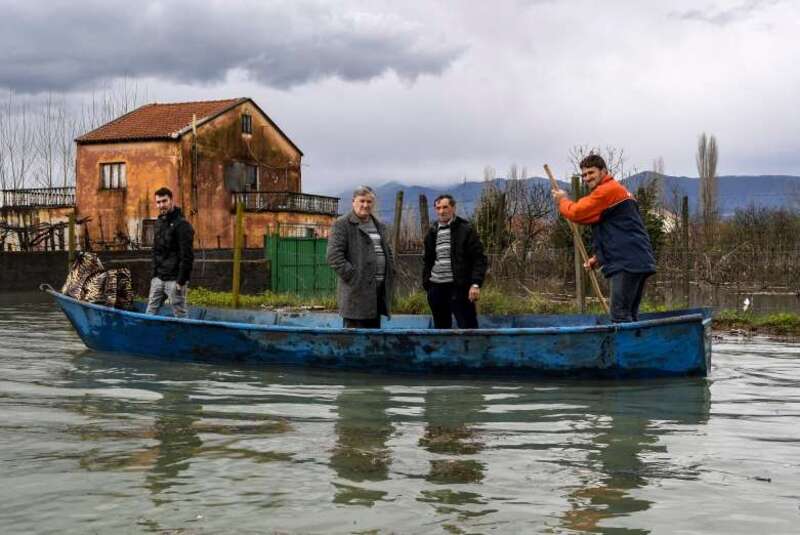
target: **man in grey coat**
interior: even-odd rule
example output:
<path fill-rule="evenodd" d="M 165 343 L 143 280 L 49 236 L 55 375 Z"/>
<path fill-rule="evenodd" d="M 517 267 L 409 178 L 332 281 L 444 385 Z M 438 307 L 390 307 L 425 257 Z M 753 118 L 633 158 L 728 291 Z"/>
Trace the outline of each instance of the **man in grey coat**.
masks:
<path fill-rule="evenodd" d="M 387 228 L 371 214 L 376 200 L 374 191 L 369 186 L 359 186 L 353 193 L 352 211 L 338 218 L 333 226 L 327 249 L 327 262 L 338 275 L 338 306 L 346 328 L 380 328 L 381 315 L 390 316 L 390 306 L 395 268 L 393 255 L 388 240 Z"/>

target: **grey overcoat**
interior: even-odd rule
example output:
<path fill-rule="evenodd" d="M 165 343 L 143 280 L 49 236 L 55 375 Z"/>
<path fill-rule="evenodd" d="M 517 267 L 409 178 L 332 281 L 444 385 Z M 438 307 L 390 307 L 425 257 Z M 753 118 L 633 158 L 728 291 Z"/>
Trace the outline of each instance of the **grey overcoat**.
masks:
<path fill-rule="evenodd" d="M 328 242 L 326 258 L 327 262 L 338 275 L 338 305 L 341 316 L 350 319 L 371 319 L 379 316 L 377 300 L 377 283 L 375 277 L 377 258 L 372 241 L 356 215 L 352 212 L 339 217 L 334 224 Z M 395 264 L 391 248 L 389 244 L 386 226 L 373 216 L 374 223 L 381 237 L 386 260 L 385 289 L 386 316 L 390 314 L 391 299 L 395 274 Z"/>

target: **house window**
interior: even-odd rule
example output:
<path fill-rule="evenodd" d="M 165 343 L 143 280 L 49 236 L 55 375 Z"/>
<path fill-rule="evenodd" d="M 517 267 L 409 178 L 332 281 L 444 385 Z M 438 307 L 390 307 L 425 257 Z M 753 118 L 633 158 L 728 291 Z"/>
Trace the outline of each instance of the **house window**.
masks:
<path fill-rule="evenodd" d="M 143 219 L 142 222 L 142 229 L 141 246 L 145 248 L 152 248 L 154 243 L 155 227 L 156 219 Z"/>
<path fill-rule="evenodd" d="M 244 164 L 243 169 L 243 186 L 245 191 L 258 191 L 258 167 L 254 165 Z"/>
<path fill-rule="evenodd" d="M 105 163 L 101 164 L 101 171 L 102 189 L 123 189 L 127 187 L 126 168 L 125 163 L 118 163 Z"/>
<path fill-rule="evenodd" d="M 241 116 L 242 134 L 252 134 L 252 116 L 248 114 L 244 114 Z"/>

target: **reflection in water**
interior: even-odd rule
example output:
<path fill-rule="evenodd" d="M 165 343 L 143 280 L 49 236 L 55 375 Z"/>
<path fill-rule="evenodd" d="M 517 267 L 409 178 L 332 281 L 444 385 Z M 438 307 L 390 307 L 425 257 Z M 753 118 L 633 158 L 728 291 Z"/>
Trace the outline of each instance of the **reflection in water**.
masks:
<path fill-rule="evenodd" d="M 653 382 L 652 387 L 624 386 L 600 390 L 586 418 L 594 422 L 594 434 L 586 463 L 601 476 L 584 477 L 583 484 L 570 492 L 566 498 L 571 508 L 563 514 L 561 525 L 566 528 L 583 532 L 649 534 L 649 529 L 608 528 L 603 526 L 603 520 L 627 516 L 650 507 L 651 501 L 635 497 L 634 490 L 646 487 L 648 475 L 657 476 L 650 464 L 645 464 L 643 457 L 655 452 L 663 453 L 666 449 L 659 445 L 659 436 L 665 433 L 661 426 L 666 422 L 691 425 L 705 423 L 708 419 L 710 394 L 706 380 L 677 380 L 661 383 Z"/>
<path fill-rule="evenodd" d="M 146 479 L 146 485 L 153 495 L 153 500 L 156 505 L 169 501 L 167 490 L 179 482 L 181 472 L 187 470 L 191 462 L 200 450 L 202 443 L 194 427 L 194 423 L 201 417 L 201 410 L 198 404 L 190 402 L 185 388 L 176 386 L 164 392 L 163 397 L 157 404 L 158 414 L 155 425 L 155 438 L 159 443 L 155 449 L 155 461 L 151 470 Z"/>
<path fill-rule="evenodd" d="M 335 427 L 337 441 L 330 460 L 330 465 L 340 477 L 355 483 L 367 481 L 382 481 L 387 479 L 391 460 L 386 443 L 394 430 L 387 413 L 390 400 L 390 393 L 380 387 L 373 388 L 354 388 L 344 389 L 336 399 L 338 418 Z M 366 505 L 370 506 L 384 497 L 386 493 L 348 484 L 337 484 L 337 489 L 334 499 L 334 503 Z"/>
<path fill-rule="evenodd" d="M 135 531 L 205 533 L 391 533 L 644 533 L 648 532 L 796 533 L 798 446 L 800 345 L 761 342 L 721 342 L 716 347 L 713 381 L 682 379 L 609 382 L 388 376 L 281 368 L 261 369 L 168 362 L 86 351 L 60 313 L 53 313 L 47 304 L 0 308 L 0 463 L 4 485 L 0 486 L 0 525 L 6 533 L 111 533 Z"/>
<path fill-rule="evenodd" d="M 444 458 L 430 460 L 430 471 L 426 478 L 430 482 L 443 484 L 454 483 L 476 483 L 482 481 L 484 467 L 482 463 L 471 459 L 460 459 L 461 455 L 472 455 L 480 452 L 484 445 L 474 424 L 480 421 L 479 411 L 483 406 L 483 395 L 480 389 L 463 389 L 433 388 L 428 391 L 425 397 L 425 413 L 426 427 L 424 437 L 420 439 L 419 444 L 431 453 L 448 455 Z"/>
<path fill-rule="evenodd" d="M 430 503 L 438 514 L 448 519 L 448 523 L 443 525 L 449 531 L 460 532 L 456 524 L 489 514 L 497 510 L 479 508 L 488 502 L 471 487 L 463 488 L 468 484 L 479 484 L 485 478 L 485 463 L 474 458 L 463 458 L 476 456 L 482 451 L 485 445 L 477 425 L 482 421 L 480 412 L 484 405 L 483 388 L 430 388 L 425 395 L 425 417 L 426 425 L 423 437 L 419 441 L 419 445 L 437 457 L 429 461 L 430 467 L 425 479 L 440 488 L 422 490 L 417 500 L 423 503 Z"/>

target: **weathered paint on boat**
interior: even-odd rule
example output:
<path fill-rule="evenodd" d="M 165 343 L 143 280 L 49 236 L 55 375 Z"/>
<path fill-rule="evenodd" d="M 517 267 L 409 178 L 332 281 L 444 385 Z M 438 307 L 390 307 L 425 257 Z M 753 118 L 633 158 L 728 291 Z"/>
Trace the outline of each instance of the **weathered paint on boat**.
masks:
<path fill-rule="evenodd" d="M 168 306 L 157 315 L 120 310 L 75 300 L 48 288 L 86 345 L 98 351 L 143 355 L 167 359 L 294 365 L 403 372 L 485 373 L 523 375 L 551 374 L 608 377 L 637 376 L 706 375 L 711 364 L 710 312 L 705 308 L 642 315 L 642 321 L 622 324 L 609 323 L 606 317 L 583 315 L 535 315 L 500 317 L 486 316 L 480 318 L 481 330 L 431 330 L 429 316 L 395 315 L 379 330 L 341 328 L 341 319 L 335 314 L 256 311 L 192 308 L 188 319 L 173 318 Z"/>

